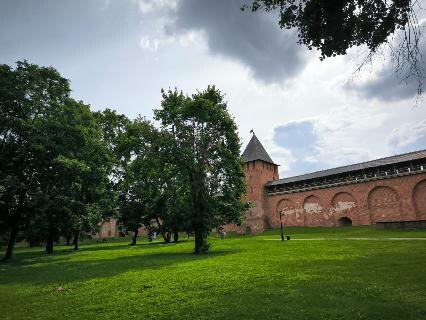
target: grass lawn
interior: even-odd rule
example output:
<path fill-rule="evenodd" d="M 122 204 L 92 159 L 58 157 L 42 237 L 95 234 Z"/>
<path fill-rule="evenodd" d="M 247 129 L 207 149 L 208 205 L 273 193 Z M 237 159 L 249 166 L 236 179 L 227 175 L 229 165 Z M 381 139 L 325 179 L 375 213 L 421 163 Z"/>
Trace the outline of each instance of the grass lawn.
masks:
<path fill-rule="evenodd" d="M 279 230 L 268 231 L 258 236 L 232 236 L 223 240 L 212 237 L 212 253 L 201 257 L 192 255 L 193 241 L 183 241 L 176 244 L 150 243 L 144 240 L 134 247 L 128 246 L 128 239 L 99 244 L 94 243 L 82 244 L 80 253 L 72 253 L 69 247 L 58 246 L 54 255 L 44 256 L 41 248 L 17 248 L 13 262 L 0 265 L 0 319 L 291 319 L 399 319 L 426 319 L 426 240 L 390 240 L 385 238 L 413 238 L 426 237 L 426 231 L 394 231 L 376 230 L 370 227 L 352 227 L 347 228 L 285 228 L 294 240 L 285 242 L 270 240 L 279 238 Z M 335 238 L 375 238 L 371 240 L 335 240 Z M 301 240 L 316 238 L 320 241 Z"/>

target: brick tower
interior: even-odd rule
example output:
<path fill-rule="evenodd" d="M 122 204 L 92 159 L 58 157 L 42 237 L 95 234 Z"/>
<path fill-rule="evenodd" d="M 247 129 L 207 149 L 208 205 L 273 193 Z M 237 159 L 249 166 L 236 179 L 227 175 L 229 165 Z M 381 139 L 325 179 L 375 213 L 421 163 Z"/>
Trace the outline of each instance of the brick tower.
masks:
<path fill-rule="evenodd" d="M 252 204 L 252 208 L 246 213 L 246 221 L 243 232 L 247 234 L 261 232 L 266 228 L 270 227 L 269 219 L 266 214 L 265 208 L 266 204 L 265 185 L 267 182 L 279 179 L 278 169 L 278 165 L 274 163 L 256 136 L 253 131 L 253 135 L 242 155 L 244 162 L 244 169 L 246 178 L 247 190 L 247 198 Z"/>

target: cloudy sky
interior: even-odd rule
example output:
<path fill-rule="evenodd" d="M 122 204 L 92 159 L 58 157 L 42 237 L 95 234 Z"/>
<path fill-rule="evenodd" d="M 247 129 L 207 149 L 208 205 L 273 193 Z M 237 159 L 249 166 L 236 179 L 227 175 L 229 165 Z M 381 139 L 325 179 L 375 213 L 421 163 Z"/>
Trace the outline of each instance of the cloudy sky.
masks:
<path fill-rule="evenodd" d="M 388 59 L 381 58 L 354 75 L 357 65 L 363 61 L 366 51 L 362 49 L 351 50 L 347 56 L 319 61 L 319 54 L 299 46 L 294 32 L 278 29 L 275 14 L 243 12 L 238 8 L 248 1 L 238 0 L 0 0 L 0 63 L 12 64 L 16 61 L 25 59 L 37 64 L 55 66 L 62 75 L 71 80 L 74 97 L 92 105 L 94 109 L 113 108 L 131 117 L 142 115 L 152 119 L 152 109 L 159 106 L 162 88 L 178 88 L 189 94 L 213 84 L 224 93 L 230 110 L 236 120 L 244 148 L 250 137 L 250 128 L 254 130 L 275 162 L 280 164 L 280 176 L 289 176 L 426 148 L 426 103 L 416 100 L 416 82 L 412 80 L 404 83 L 396 76 Z M 426 56 L 426 45 L 421 44 L 422 53 Z"/>

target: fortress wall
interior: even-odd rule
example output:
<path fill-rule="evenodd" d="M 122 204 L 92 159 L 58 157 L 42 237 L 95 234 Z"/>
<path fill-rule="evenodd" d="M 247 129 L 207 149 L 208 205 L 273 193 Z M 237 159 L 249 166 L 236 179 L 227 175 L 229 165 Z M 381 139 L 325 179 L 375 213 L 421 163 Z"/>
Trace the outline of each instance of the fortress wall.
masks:
<path fill-rule="evenodd" d="M 388 221 L 417 220 L 426 218 L 426 174 L 421 174 L 410 176 L 400 177 L 316 190 L 296 193 L 273 195 L 262 194 L 265 200 L 265 214 L 271 227 L 275 228 L 279 227 L 279 209 L 283 214 L 283 225 L 288 226 L 339 226 L 339 218 L 346 217 L 351 219 L 353 225 L 369 225 L 381 221 Z"/>

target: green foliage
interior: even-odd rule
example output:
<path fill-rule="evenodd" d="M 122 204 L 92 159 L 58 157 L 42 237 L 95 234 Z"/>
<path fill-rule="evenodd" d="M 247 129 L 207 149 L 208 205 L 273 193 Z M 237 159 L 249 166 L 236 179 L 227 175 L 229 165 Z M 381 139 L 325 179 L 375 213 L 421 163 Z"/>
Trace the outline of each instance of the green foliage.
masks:
<path fill-rule="evenodd" d="M 18 62 L 15 70 L 6 65 L 0 65 L 0 142 L 1 146 L 0 167 L 0 221 L 7 225 L 10 231 L 9 244 L 5 259 L 10 258 L 18 232 L 26 231 L 28 238 L 40 243 L 40 236 L 47 238 L 47 250 L 50 254 L 53 250 L 53 242 L 62 233 L 74 232 L 78 244 L 78 235 L 80 231 L 94 232 L 102 218 L 102 204 L 107 197 L 108 177 L 112 164 L 107 147 L 102 139 L 102 131 L 89 107 L 70 98 L 69 82 L 65 79 L 53 68 L 41 67 L 25 62 Z"/>
<path fill-rule="evenodd" d="M 211 229 L 226 223 L 239 223 L 243 212 L 248 208 L 248 204 L 241 200 L 245 192 L 243 165 L 240 156 L 240 143 L 235 122 L 229 114 L 222 94 L 213 86 L 209 86 L 205 91 L 199 92 L 188 97 L 177 91 L 163 92 L 163 98 L 160 109 L 154 110 L 155 118 L 161 122 L 161 128 L 170 138 L 165 148 L 169 156 L 169 163 L 177 168 L 179 184 L 187 191 L 184 195 L 189 197 L 187 220 L 191 231 L 195 233 L 195 253 L 199 254 L 208 251 L 207 236 Z"/>
<path fill-rule="evenodd" d="M 57 230 L 70 229 L 75 233 L 85 231 L 90 233 L 96 232 L 100 223 L 105 218 L 102 213 L 104 200 L 108 198 L 108 190 L 109 184 L 108 175 L 111 170 L 112 162 L 106 145 L 102 139 L 102 131 L 89 107 L 80 102 L 69 99 L 61 107 L 57 108 L 51 122 L 45 122 L 49 128 L 48 135 L 50 142 L 50 152 L 54 157 L 51 163 L 49 172 L 44 176 L 42 183 L 44 187 L 43 194 L 46 201 L 43 220 L 48 222 L 50 230 L 54 225 Z"/>
<path fill-rule="evenodd" d="M 18 248 L 14 263 L 0 265 L 0 307 L 3 319 L 220 319 L 337 319 L 417 320 L 426 318 L 426 307 L 424 300 L 426 293 L 426 241 L 394 241 L 385 239 L 391 237 L 426 237 L 426 231 L 375 230 L 369 227 L 346 228 L 285 228 L 294 239 L 363 237 L 386 238 L 382 240 L 351 240 L 279 241 L 279 232 L 254 236 L 240 236 L 222 240 L 215 238 L 210 239 L 215 251 L 203 256 L 195 256 L 189 252 L 193 243 L 184 240 L 176 244 L 144 243 L 131 248 L 123 240 L 101 244 L 83 244 L 79 253 L 75 254 L 65 247 L 60 247 L 54 256 L 41 256 L 38 248 Z"/>
<path fill-rule="evenodd" d="M 374 53 L 379 46 L 387 42 L 389 36 L 399 29 L 404 29 L 407 24 L 411 23 L 412 1 L 408 0 L 345 0 L 341 1 L 321 0 L 254 0 L 250 8 L 254 11 L 262 10 L 269 11 L 279 10 L 279 24 L 281 28 L 292 29 L 297 29 L 299 42 L 310 49 L 315 48 L 321 52 L 321 59 L 333 56 L 346 54 L 347 50 L 354 46 L 366 45 Z"/>
<path fill-rule="evenodd" d="M 94 233 L 105 218 L 118 216 L 122 229 L 136 233 L 140 226 L 160 232 L 166 241 L 170 243 L 172 233 L 176 242 L 179 231 L 195 232 L 197 254 L 209 249 L 206 239 L 211 229 L 230 222 L 239 223 L 247 204 L 241 200 L 245 190 L 239 142 L 234 121 L 229 114 L 221 93 L 212 86 L 190 98 L 176 92 L 163 93 L 162 108 L 154 112 L 163 125 L 160 131 L 144 118 L 132 120 L 109 109 L 93 113 L 88 105 L 70 98 L 69 82 L 54 69 L 42 67 L 19 61 L 15 70 L 5 64 L 0 66 L 0 141 L 2 150 L 0 162 L 0 227 L 10 233 L 6 259 L 10 258 L 16 240 L 20 231 L 24 231 L 30 244 L 35 245 L 46 239 L 46 253 L 53 253 L 53 242 L 63 235 L 69 240 L 73 235 L 76 250 L 81 232 Z"/>
<path fill-rule="evenodd" d="M 155 152 L 155 145 L 158 135 L 157 131 L 150 122 L 143 118 L 138 118 L 133 121 L 128 123 L 123 141 L 122 150 L 126 150 L 125 162 L 123 162 L 124 173 L 120 191 L 119 201 L 120 213 L 119 223 L 124 227 L 124 231 L 136 232 L 142 225 L 149 226 L 152 218 L 151 214 L 156 203 L 157 193 L 161 177 L 161 169 L 158 165 L 158 157 Z"/>
<path fill-rule="evenodd" d="M 25 62 L 18 62 L 15 70 L 6 65 L 0 65 L 0 183 L 2 191 L 0 195 L 0 220 L 4 222 L 10 230 L 9 249 L 6 254 L 5 259 L 10 258 L 15 240 L 19 231 L 26 228 L 30 220 L 34 218 L 37 212 L 37 203 L 42 195 L 40 183 L 50 168 L 49 164 L 53 159 L 50 149 L 50 143 L 48 134 L 45 129 L 45 124 L 52 116 L 55 110 L 69 99 L 70 90 L 68 80 L 61 77 L 57 71 L 52 68 L 41 67 Z"/>

